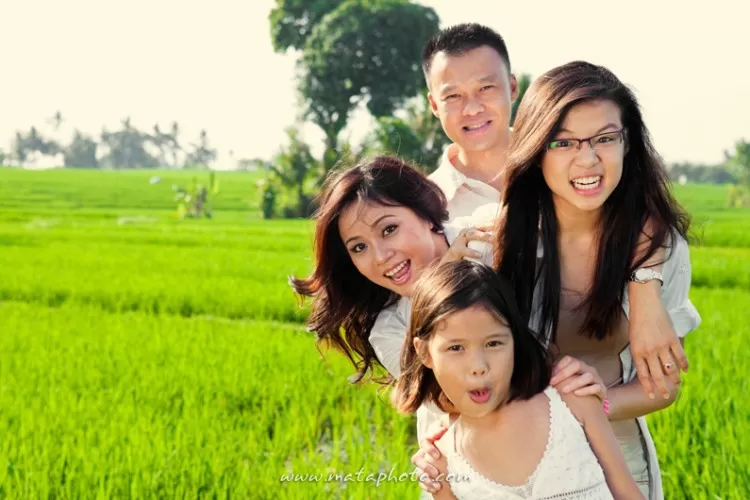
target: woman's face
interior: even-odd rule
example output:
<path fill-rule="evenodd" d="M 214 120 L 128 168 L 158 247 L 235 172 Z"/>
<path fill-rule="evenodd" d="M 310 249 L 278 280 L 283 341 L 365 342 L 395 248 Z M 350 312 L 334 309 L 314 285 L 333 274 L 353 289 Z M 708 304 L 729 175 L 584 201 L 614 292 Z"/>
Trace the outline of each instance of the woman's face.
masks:
<path fill-rule="evenodd" d="M 357 201 L 346 207 L 339 218 L 338 224 L 339 234 L 355 266 L 361 274 L 374 283 L 403 296 L 410 296 L 415 282 L 419 277 L 425 268 L 441 257 L 447 249 L 444 236 L 433 231 L 430 223 L 422 219 L 411 209 L 403 206 L 389 206 L 371 202 L 363 202 Z"/>
<path fill-rule="evenodd" d="M 622 176 L 625 143 L 620 108 L 611 100 L 584 102 L 576 105 L 569 110 L 563 122 L 561 129 L 549 144 L 542 158 L 542 172 L 546 183 L 552 192 L 557 210 L 590 212 L 599 210 L 617 186 Z M 590 144 L 581 140 L 579 144 L 568 139 L 584 139 L 591 138 Z"/>

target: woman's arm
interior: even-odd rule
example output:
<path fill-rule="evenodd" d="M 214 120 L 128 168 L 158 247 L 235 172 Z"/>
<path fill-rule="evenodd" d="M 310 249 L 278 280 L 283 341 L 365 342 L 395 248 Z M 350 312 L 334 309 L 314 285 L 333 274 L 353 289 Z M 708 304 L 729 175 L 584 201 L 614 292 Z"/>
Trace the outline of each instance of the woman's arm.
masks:
<path fill-rule="evenodd" d="M 636 379 L 628 383 L 610 388 L 607 394 L 609 401 L 609 410 L 608 417 L 610 421 L 634 419 L 665 408 L 671 405 L 675 400 L 679 391 L 679 384 L 672 383 L 670 379 L 666 379 L 668 391 L 667 396 L 657 397 L 652 397 L 645 392 L 639 380 Z M 681 347 L 685 339 L 680 339 Z"/>
<path fill-rule="evenodd" d="M 664 398 L 669 395 L 669 381 L 673 385 L 680 383 L 680 370 L 687 371 L 688 361 L 662 300 L 662 287 L 674 286 L 667 275 L 663 286 L 659 280 L 652 280 L 646 283 L 628 282 L 627 289 L 630 304 L 629 325 L 628 332 L 633 360 L 637 370 L 637 375 L 646 394 L 655 394 L 657 390 Z M 641 234 L 635 254 L 633 264 L 643 257 L 650 244 L 650 236 L 653 230 L 648 222 Z M 649 268 L 662 273 L 666 256 L 665 248 L 661 247 L 640 266 Z M 664 364 L 670 360 L 675 366 L 669 369 L 664 369 Z"/>
<path fill-rule="evenodd" d="M 398 377 L 401 371 L 400 362 L 401 351 L 405 338 L 408 327 L 407 323 L 408 319 L 404 316 L 405 309 L 405 305 L 399 302 L 405 299 L 400 299 L 400 301 L 384 309 L 378 316 L 371 331 L 368 339 L 379 361 L 393 377 Z"/>
<path fill-rule="evenodd" d="M 581 397 L 570 394 L 562 396 L 576 417 L 581 423 L 592 450 L 596 456 L 603 470 L 608 487 L 615 498 L 629 500 L 643 498 L 638 487 L 629 470 L 623 454 L 606 416 L 602 410 L 600 401 L 595 396 L 587 396 Z"/>

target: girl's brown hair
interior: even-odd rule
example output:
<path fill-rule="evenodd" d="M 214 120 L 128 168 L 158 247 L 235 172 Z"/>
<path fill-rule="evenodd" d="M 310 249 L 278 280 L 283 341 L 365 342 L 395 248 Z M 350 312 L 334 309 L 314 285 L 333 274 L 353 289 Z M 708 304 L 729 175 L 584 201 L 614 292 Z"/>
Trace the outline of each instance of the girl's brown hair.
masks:
<path fill-rule="evenodd" d="M 392 395 L 393 402 L 399 412 L 414 413 L 425 401 L 431 401 L 444 411 L 450 411 L 450 403 L 443 393 L 432 370 L 424 365 L 428 341 L 441 322 L 449 315 L 476 306 L 483 307 L 510 327 L 514 345 L 514 366 L 509 393 L 509 401 L 528 399 L 541 392 L 549 385 L 551 374 L 551 357 L 534 333 L 526 325 L 517 307 L 510 284 L 486 265 L 466 260 L 461 260 L 440 265 L 422 275 L 416 284 L 412 298 L 412 310 L 409 328 L 401 356 L 401 372 Z M 423 339 L 424 352 L 417 352 L 414 346 L 414 338 Z"/>
<path fill-rule="evenodd" d="M 401 206 L 411 209 L 418 217 L 432 224 L 434 232 L 441 232 L 448 215 L 446 198 L 442 191 L 420 171 L 397 157 L 389 156 L 376 156 L 345 170 L 332 173 L 326 181 L 315 217 L 314 262 L 312 274 L 307 278 L 302 279 L 291 277 L 290 282 L 296 293 L 304 297 L 312 297 L 312 309 L 308 322 L 308 330 L 317 333 L 318 343 L 335 348 L 347 356 L 357 371 L 352 381 L 358 382 L 379 363 L 369 340 L 369 334 L 379 313 L 399 298 L 395 293 L 368 280 L 356 269 L 339 234 L 338 221 L 343 211 L 351 204 L 357 202 L 371 202 L 389 206 Z"/>

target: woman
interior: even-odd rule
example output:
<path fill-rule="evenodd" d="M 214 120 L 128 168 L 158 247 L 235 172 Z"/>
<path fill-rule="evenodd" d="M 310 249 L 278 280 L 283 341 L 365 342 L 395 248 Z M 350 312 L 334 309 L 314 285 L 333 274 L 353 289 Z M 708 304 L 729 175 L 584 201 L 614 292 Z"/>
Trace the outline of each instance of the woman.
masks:
<path fill-rule="evenodd" d="M 312 298 L 312 311 L 308 321 L 309 330 L 316 332 L 319 341 L 344 353 L 357 369 L 353 382 L 360 382 L 368 373 L 372 374 L 380 363 L 368 339 L 376 320 L 383 310 L 393 306 L 403 297 L 408 297 L 413 286 L 423 269 L 444 258 L 477 257 L 477 253 L 467 248 L 468 241 L 492 241 L 487 233 L 476 230 L 464 231 L 461 238 L 451 247 L 448 242 L 456 239 L 457 233 L 451 233 L 451 226 L 446 227 L 448 215 L 446 198 L 438 187 L 419 171 L 398 158 L 386 156 L 377 156 L 329 177 L 319 201 L 320 207 L 317 213 L 314 243 L 314 270 L 308 279 L 293 278 L 290 283 L 298 294 Z"/>
<path fill-rule="evenodd" d="M 497 271 L 510 279 L 523 316 L 560 352 L 582 360 L 593 366 L 608 387 L 606 411 L 633 475 L 646 499 L 663 498 L 658 461 L 644 416 L 669 406 L 677 396 L 678 384 L 671 384 L 669 395 L 662 398 L 645 393 L 636 377 L 626 331 L 630 312 L 626 287 L 629 281 L 651 274 L 643 267 L 664 253 L 662 303 L 680 339 L 699 326 L 700 317 L 688 297 L 691 278 L 687 241 L 688 219 L 668 192 L 666 169 L 653 147 L 634 94 L 605 68 L 584 62 L 572 62 L 545 73 L 531 85 L 519 106 L 507 164 L 502 216 L 497 220 L 498 250 L 495 261 Z M 668 375 L 678 370 L 676 359 L 662 355 L 661 362 Z M 647 249 L 638 245 L 644 239 L 643 228 L 647 228 Z M 428 445 L 422 452 L 434 451 Z"/>

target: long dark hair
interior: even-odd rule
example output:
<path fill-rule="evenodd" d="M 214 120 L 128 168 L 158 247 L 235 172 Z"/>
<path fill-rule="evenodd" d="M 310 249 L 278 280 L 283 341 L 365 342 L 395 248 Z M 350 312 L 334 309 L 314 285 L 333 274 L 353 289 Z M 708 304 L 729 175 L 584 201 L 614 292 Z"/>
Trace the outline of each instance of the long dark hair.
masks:
<path fill-rule="evenodd" d="M 514 349 L 514 367 L 511 377 L 508 402 L 528 399 L 541 392 L 549 385 L 551 374 L 551 355 L 544 347 L 534 332 L 530 331 L 518 308 L 509 282 L 486 265 L 466 260 L 460 260 L 439 265 L 423 274 L 417 282 L 412 298 L 412 311 L 408 333 L 401 357 L 401 372 L 392 395 L 393 402 L 400 413 L 413 413 L 426 401 L 432 401 L 445 412 L 450 406 L 435 377 L 434 372 L 421 363 L 427 352 L 417 352 L 413 342 L 413 338 L 422 338 L 425 351 L 427 342 L 444 319 L 451 314 L 479 305 L 509 325 L 512 334 Z"/>
<path fill-rule="evenodd" d="M 352 382 L 359 382 L 378 360 L 368 338 L 378 314 L 399 298 L 395 293 L 370 281 L 357 270 L 341 239 L 338 228 L 339 217 L 349 205 L 358 201 L 373 202 L 389 206 L 401 206 L 409 208 L 420 218 L 432 224 L 433 231 L 440 232 L 448 217 L 447 200 L 441 190 L 420 171 L 399 158 L 388 156 L 376 156 L 345 170 L 333 172 L 326 180 L 315 217 L 314 266 L 311 276 L 305 279 L 291 278 L 290 283 L 297 294 L 312 298 L 312 311 L 308 321 L 308 330 L 316 332 L 318 342 L 334 348 L 345 354 L 358 371 Z"/>
<path fill-rule="evenodd" d="M 506 212 L 498 222 L 499 243 L 495 263 L 497 270 L 511 280 L 523 315 L 530 319 L 535 287 L 542 280 L 540 332 L 554 341 L 558 323 L 561 287 L 558 225 L 551 192 L 542 175 L 541 164 L 546 144 L 554 138 L 571 107 L 586 101 L 610 100 L 619 106 L 626 135 L 626 147 L 621 180 L 604 204 L 599 225 L 596 269 L 592 285 L 580 306 L 587 311 L 580 333 L 601 340 L 611 333 L 620 317 L 624 290 L 631 272 L 645 263 L 659 248 L 667 245 L 670 237 L 677 235 L 687 238 L 689 219 L 670 193 L 667 172 L 663 161 L 654 149 L 635 96 L 613 73 L 603 67 L 577 60 L 551 70 L 533 82 L 520 103 L 509 148 L 502 199 Z M 544 254 L 540 264 L 536 257 L 540 237 Z M 639 247 L 639 242 L 648 241 L 648 248 Z"/>

